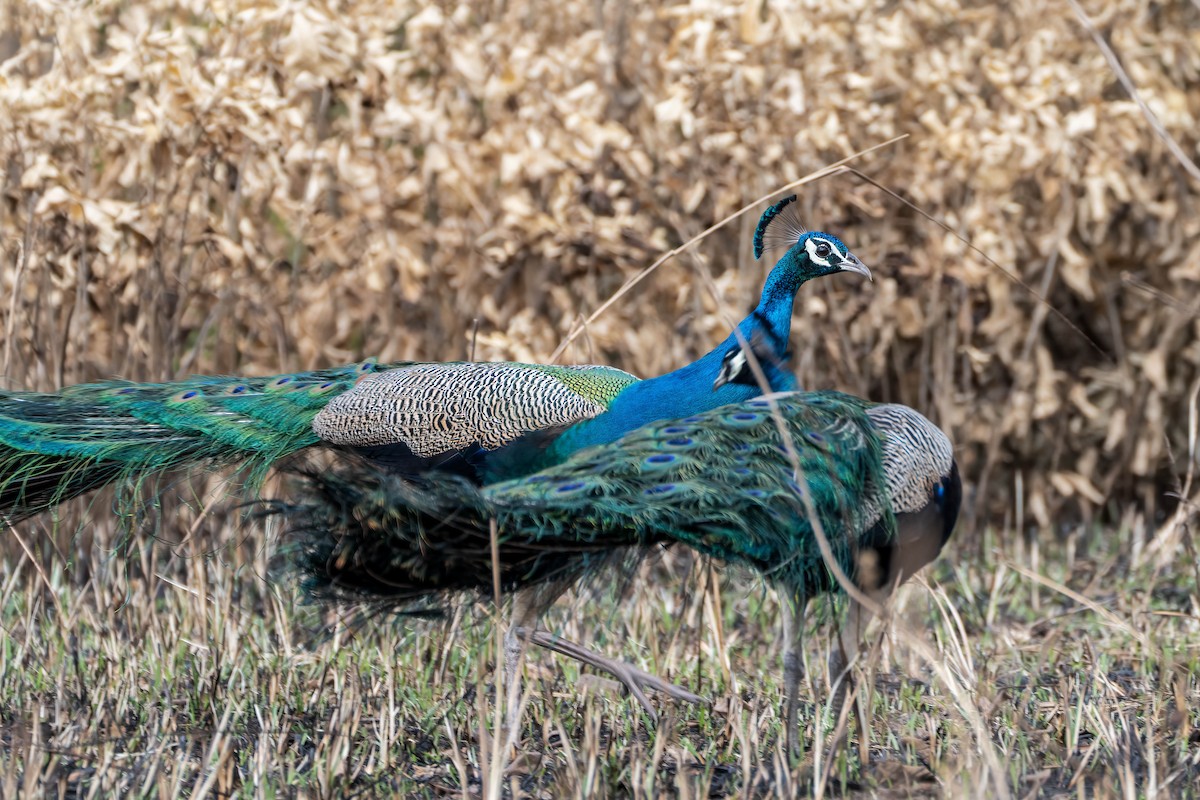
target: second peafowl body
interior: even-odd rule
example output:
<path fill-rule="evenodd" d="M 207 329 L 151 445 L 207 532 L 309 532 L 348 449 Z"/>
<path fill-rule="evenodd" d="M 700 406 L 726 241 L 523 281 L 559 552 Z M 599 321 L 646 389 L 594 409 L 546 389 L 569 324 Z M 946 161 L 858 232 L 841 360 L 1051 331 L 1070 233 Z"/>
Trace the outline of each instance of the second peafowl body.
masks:
<path fill-rule="evenodd" d="M 440 600 L 447 592 L 473 591 L 488 595 L 496 569 L 503 584 L 522 598 L 576 578 L 589 567 L 609 564 L 616 550 L 677 543 L 757 572 L 778 590 L 784 612 L 784 681 L 787 697 L 786 727 L 789 750 L 796 753 L 805 605 L 814 596 L 854 585 L 838 670 L 857 650 L 865 598 L 876 604 L 938 555 L 953 531 L 961 500 L 961 483 L 949 439 L 917 411 L 902 405 L 877 405 L 834 392 L 775 394 L 641 427 L 609 445 L 584 449 L 560 464 L 528 476 L 480 488 L 459 480 L 413 484 L 362 465 L 349 471 L 308 475 L 304 505 L 281 505 L 313 592 L 373 604 L 413 607 Z M 566 650 L 531 627 L 524 636 L 618 675 L 653 716 L 643 685 L 685 700 L 699 699 L 684 689 L 573 645 Z"/>
<path fill-rule="evenodd" d="M 308 504 L 280 507 L 303 544 L 305 567 L 316 589 L 354 598 L 408 603 L 432 598 L 447 590 L 492 590 L 490 519 L 497 522 L 504 586 L 511 590 L 558 579 L 561 569 L 574 568 L 580 558 L 606 559 L 614 548 L 678 542 L 725 561 L 750 567 L 791 596 L 801 600 L 835 588 L 834 577 L 819 545 L 823 535 L 839 568 L 870 593 L 899 582 L 936 557 L 954 527 L 962 494 L 956 465 L 946 436 L 916 411 L 901 405 L 873 404 L 835 392 L 775 394 L 640 428 L 611 444 L 582 450 L 558 465 L 524 477 L 479 488 L 457 479 L 413 484 L 366 465 L 306 477 Z"/>

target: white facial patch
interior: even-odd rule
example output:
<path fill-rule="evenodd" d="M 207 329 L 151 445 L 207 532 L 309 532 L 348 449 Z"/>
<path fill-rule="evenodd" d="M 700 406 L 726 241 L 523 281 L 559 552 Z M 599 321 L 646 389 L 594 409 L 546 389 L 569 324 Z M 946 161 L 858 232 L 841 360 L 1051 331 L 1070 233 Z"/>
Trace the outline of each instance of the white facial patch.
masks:
<path fill-rule="evenodd" d="M 830 267 L 834 265 L 830 260 L 832 256 L 838 252 L 836 247 L 833 243 L 826 239 L 818 237 L 810 237 L 805 243 L 806 249 L 809 257 L 812 262 L 821 266 Z M 818 250 L 823 245 L 827 250 L 825 256 L 818 255 Z M 838 263 L 840 263 L 840 257 Z"/>
<path fill-rule="evenodd" d="M 740 346 L 736 350 L 732 351 L 726 358 L 726 364 L 728 372 L 730 376 L 736 376 L 742 372 L 747 366 L 747 357 L 745 352 Z"/>
<path fill-rule="evenodd" d="M 737 379 L 742 372 L 747 369 L 748 363 L 747 355 L 740 346 L 728 352 L 723 358 L 716 381 L 714 383 L 714 389 Z"/>

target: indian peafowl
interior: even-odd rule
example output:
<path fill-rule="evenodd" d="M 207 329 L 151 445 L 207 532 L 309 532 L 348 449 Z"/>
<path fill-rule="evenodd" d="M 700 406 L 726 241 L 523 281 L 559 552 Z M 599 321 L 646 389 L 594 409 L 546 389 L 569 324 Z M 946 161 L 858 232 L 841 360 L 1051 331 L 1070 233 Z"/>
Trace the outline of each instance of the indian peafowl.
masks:
<path fill-rule="evenodd" d="M 354 449 L 400 474 L 417 475 L 436 470 L 462 473 L 478 483 L 515 477 L 558 462 L 580 448 L 609 441 L 654 419 L 703 410 L 750 397 L 760 392 L 758 383 L 738 383 L 711 391 L 724 359 L 742 341 L 762 341 L 764 385 L 776 390 L 795 388 L 786 364 L 793 300 L 800 285 L 815 277 L 846 271 L 871 274 L 835 236 L 798 230 L 783 211 L 795 199 L 793 195 L 766 210 L 753 239 L 756 259 L 773 243 L 791 244 L 769 275 L 758 306 L 721 345 L 697 361 L 664 376 L 642 382 L 627 372 L 604 366 L 556 366 L 510 363 L 362 363 L 324 370 L 260 378 L 198 376 L 171 383 L 102 382 L 72 386 L 49 394 L 0 389 L 0 517 L 18 520 L 110 483 L 136 483 L 163 472 L 200 466 L 241 469 L 251 494 L 278 461 L 319 444 Z"/>
<path fill-rule="evenodd" d="M 496 522 L 502 584 L 509 590 L 531 591 L 577 573 L 581 564 L 605 564 L 615 549 L 675 542 L 760 573 L 782 594 L 786 643 L 784 661 L 789 745 L 794 748 L 801 666 L 801 616 L 809 598 L 839 588 L 830 560 L 867 596 L 876 601 L 937 556 L 954 529 L 961 498 L 961 485 L 950 442 L 941 431 L 915 410 L 902 405 L 875 404 L 835 392 L 775 393 L 637 429 L 613 443 L 579 451 L 557 466 L 523 477 L 479 488 L 460 480 L 411 483 L 365 465 L 307 475 L 303 504 L 277 504 L 298 547 L 310 590 L 321 595 L 405 606 L 435 599 L 447 591 L 491 592 L 492 580 L 491 520 Z M 533 641 L 557 650 L 559 642 L 546 631 L 521 632 Z M 591 664 L 594 655 L 568 644 L 559 650 Z M 862 609 L 852 600 L 851 614 L 856 626 Z M 853 651 L 858 637 L 847 636 L 842 643 Z M 630 685 L 638 699 L 649 708 L 645 696 Z M 614 671 L 604 659 L 597 666 Z"/>
<path fill-rule="evenodd" d="M 261 378 L 201 376 L 170 383 L 105 382 L 72 386 L 55 393 L 0 391 L 0 517 L 18 520 L 110 483 L 136 484 L 169 471 L 202 466 L 240 469 L 248 491 L 254 493 L 272 467 L 286 457 L 316 445 L 347 445 L 387 461 L 399 471 L 414 475 L 429 470 L 471 471 L 470 456 L 510 441 L 531 430 L 560 427 L 602 414 L 622 391 L 638 381 L 634 375 L 606 366 L 552 366 L 512 363 L 377 363 L 371 360 L 337 368 Z M 361 424 L 360 442 L 351 437 L 350 422 Z"/>
<path fill-rule="evenodd" d="M 582 448 L 611 442 L 626 432 L 662 418 L 699 412 L 759 395 L 763 387 L 778 391 L 796 388 L 786 360 L 794 298 L 801 284 L 813 278 L 845 271 L 871 276 L 868 269 L 835 236 L 803 230 L 794 219 L 793 195 L 765 210 L 754 235 L 754 257 L 777 245 L 787 249 L 768 276 L 758 305 L 718 347 L 692 364 L 660 377 L 641 382 L 626 372 L 603 366 L 571 367 L 505 363 L 365 363 L 332 369 L 266 378 L 198 377 L 174 383 L 142 384 L 114 381 L 73 386 L 54 393 L 0 391 L 0 517 L 19 519 L 113 482 L 133 489 L 169 471 L 202 466 L 237 470 L 251 495 L 274 465 L 303 449 L 323 445 L 355 450 L 389 471 L 406 476 L 457 474 L 476 484 L 514 478 L 560 462 Z M 533 624 L 571 579 L 565 570 L 561 583 L 518 595 L 513 604 L 517 628 Z M 752 344 L 756 357 L 741 380 L 720 382 L 744 342 Z M 519 656 L 520 643 L 510 636 L 507 663 L 511 672 Z M 653 676 L 638 675 L 636 679 L 658 686 Z"/>

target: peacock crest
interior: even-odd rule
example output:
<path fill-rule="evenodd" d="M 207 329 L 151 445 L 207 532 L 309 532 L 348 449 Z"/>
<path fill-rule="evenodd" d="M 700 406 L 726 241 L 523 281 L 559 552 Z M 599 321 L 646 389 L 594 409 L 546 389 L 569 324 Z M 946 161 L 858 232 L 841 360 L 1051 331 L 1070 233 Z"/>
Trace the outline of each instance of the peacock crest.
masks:
<path fill-rule="evenodd" d="M 753 253 L 756 260 L 760 259 L 767 249 L 781 248 L 786 250 L 795 245 L 808 231 L 801 221 L 795 204 L 797 196 L 793 194 L 782 199 L 768 208 L 761 216 L 753 238 Z"/>
<path fill-rule="evenodd" d="M 846 264 L 855 262 L 846 245 L 833 235 L 820 232 L 809 232 L 801 221 L 796 205 L 797 195 L 789 195 L 770 207 L 760 218 L 753 240 L 754 256 L 757 261 L 767 250 L 776 249 L 789 250 L 802 242 L 809 261 L 816 266 L 828 269 L 847 268 Z"/>

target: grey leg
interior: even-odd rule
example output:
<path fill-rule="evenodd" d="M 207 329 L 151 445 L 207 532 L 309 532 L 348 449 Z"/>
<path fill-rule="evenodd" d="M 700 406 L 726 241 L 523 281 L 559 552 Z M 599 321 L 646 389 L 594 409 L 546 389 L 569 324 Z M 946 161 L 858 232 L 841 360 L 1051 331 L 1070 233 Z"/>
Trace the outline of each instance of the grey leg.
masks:
<path fill-rule="evenodd" d="M 804 619 L 808 598 L 795 598 L 784 595 L 781 600 L 783 613 L 785 650 L 784 657 L 784 679 L 786 695 L 786 716 L 785 721 L 788 753 L 794 756 L 800 754 L 801 750 L 798 738 L 798 714 L 800 687 L 803 677 L 803 645 Z"/>
<path fill-rule="evenodd" d="M 517 635 L 522 641 L 526 640 L 608 673 L 618 679 L 640 703 L 652 720 L 657 721 L 657 716 L 644 692 L 645 687 L 657 690 L 677 700 L 694 703 L 705 702 L 703 698 L 623 661 L 609 658 L 543 630 L 517 630 Z"/>
<path fill-rule="evenodd" d="M 847 613 L 838 630 L 838 641 L 831 652 L 829 662 L 829 679 L 837 688 L 833 695 L 832 706 L 835 716 L 840 713 L 854 684 L 854 674 L 849 668 L 857 656 L 866 633 L 866 629 L 872 617 L 872 612 L 854 599 L 849 599 Z M 870 733 L 868 723 L 869 700 L 861 689 L 856 695 L 858 714 L 853 716 L 859 721 L 859 740 L 860 756 L 864 765 L 869 761 L 869 743 Z M 886 599 L 887 593 L 879 593 L 878 601 L 882 604 Z"/>
<path fill-rule="evenodd" d="M 870 620 L 870 612 L 854 599 L 850 598 L 845 616 L 838 628 L 838 639 L 830 654 L 828 670 L 831 687 L 838 685 L 839 678 L 843 678 L 835 694 L 832 706 L 836 713 L 844 700 L 851 676 L 847 669 L 857 655 L 866 627 Z"/>
<path fill-rule="evenodd" d="M 520 724 L 521 678 L 521 662 L 527 645 L 530 640 L 528 634 L 536 628 L 537 622 L 554 601 L 568 587 L 568 583 L 553 583 L 521 589 L 514 593 L 511 614 L 511 621 L 504 639 L 504 678 L 507 689 L 506 726 L 510 732 Z"/>

